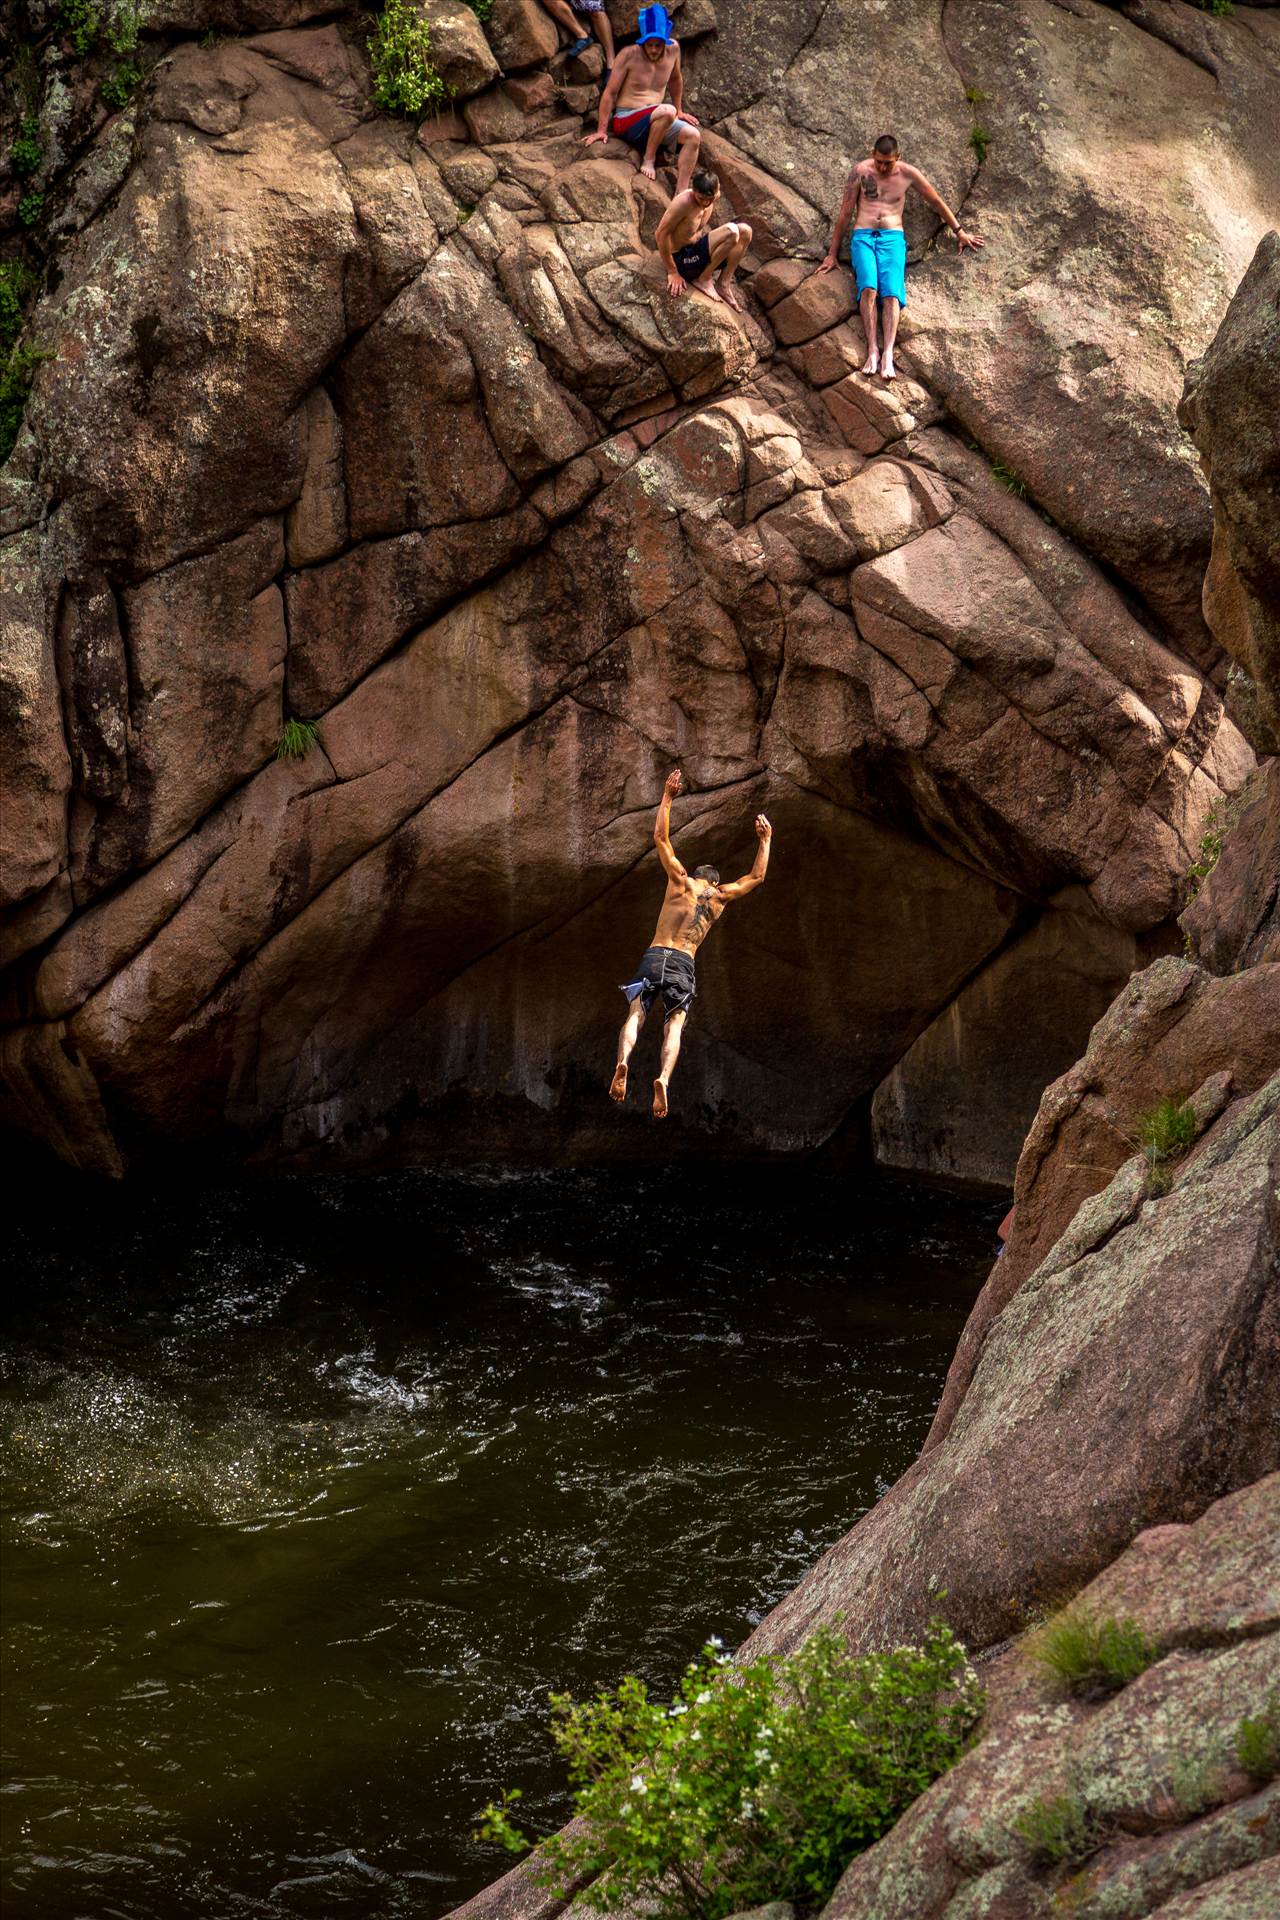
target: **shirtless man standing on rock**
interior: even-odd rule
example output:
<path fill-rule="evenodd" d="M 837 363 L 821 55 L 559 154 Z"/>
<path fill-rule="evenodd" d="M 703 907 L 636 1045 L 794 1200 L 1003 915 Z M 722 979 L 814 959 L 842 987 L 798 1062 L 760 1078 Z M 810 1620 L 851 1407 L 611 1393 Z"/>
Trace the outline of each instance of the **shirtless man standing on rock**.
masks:
<path fill-rule="evenodd" d="M 655 4 L 640 10 L 637 43 L 619 51 L 600 101 L 597 131 L 584 137 L 583 145 L 605 141 L 611 133 L 642 153 L 640 171 L 646 178 L 655 179 L 658 149 L 674 139 L 677 147 L 677 193 L 688 189 L 700 149 L 701 134 L 697 119 L 683 108 L 683 80 L 679 45 L 673 34 L 666 8 Z M 671 103 L 664 101 L 669 86 Z"/>
<path fill-rule="evenodd" d="M 713 228 L 711 222 L 720 187 L 714 174 L 706 170 L 695 171 L 689 190 L 675 194 L 656 230 L 655 244 L 667 270 L 668 291 L 677 297 L 688 287 L 712 300 L 722 300 L 735 310 L 743 311 L 733 277 L 752 239 L 752 228 L 748 223 L 728 222 Z"/>
<path fill-rule="evenodd" d="M 684 1025 L 696 991 L 695 956 L 700 945 L 727 905 L 763 884 L 768 867 L 772 829 L 763 813 L 754 820 L 759 846 L 750 874 L 722 886 L 716 868 L 700 865 L 690 876 L 676 855 L 670 837 L 670 809 L 682 782 L 678 768 L 667 777 L 653 835 L 668 882 L 653 941 L 643 956 L 634 978 L 622 988 L 631 1006 L 619 1036 L 617 1062 L 609 1094 L 619 1104 L 626 1098 L 629 1060 L 653 1000 L 661 996 L 666 1015 L 659 1073 L 653 1084 L 652 1117 L 662 1119 L 668 1114 L 668 1088 L 679 1054 Z"/>
<path fill-rule="evenodd" d="M 871 156 L 856 163 L 849 174 L 827 255 L 817 270 L 822 274 L 835 268 L 851 219 L 855 222 L 850 247 L 850 260 L 856 279 L 860 310 L 869 352 L 861 373 L 895 379 L 894 350 L 901 308 L 906 302 L 905 274 L 907 247 L 902 221 L 906 192 L 913 186 L 956 236 L 959 252 L 984 246 L 984 240 L 967 232 L 923 173 L 901 161 L 896 137 L 885 133 L 876 140 Z M 877 296 L 880 302 L 884 348 L 877 347 Z"/>

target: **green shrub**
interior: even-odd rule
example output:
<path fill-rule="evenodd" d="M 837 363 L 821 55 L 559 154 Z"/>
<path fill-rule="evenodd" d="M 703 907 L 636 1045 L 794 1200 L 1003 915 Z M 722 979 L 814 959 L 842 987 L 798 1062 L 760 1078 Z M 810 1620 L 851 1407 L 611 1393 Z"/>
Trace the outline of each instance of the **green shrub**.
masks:
<path fill-rule="evenodd" d="M 1117 1691 L 1135 1679 L 1158 1659 L 1158 1650 L 1150 1637 L 1132 1618 L 1095 1618 L 1069 1607 L 1045 1625 L 1033 1639 L 1033 1655 L 1063 1691 L 1073 1694 Z"/>
<path fill-rule="evenodd" d="M 1167 1163 L 1177 1159 L 1193 1145 L 1197 1135 L 1197 1120 L 1191 1105 L 1166 1095 L 1158 1104 L 1138 1118 L 1137 1142 L 1147 1162 L 1149 1183 L 1163 1190 L 1167 1189 L 1168 1181 Z"/>
<path fill-rule="evenodd" d="M 140 16 L 137 0 L 113 0 L 104 33 L 105 42 L 111 52 L 118 56 L 123 56 L 136 50 L 139 38 Z"/>
<path fill-rule="evenodd" d="M 277 743 L 275 757 L 279 760 L 302 759 L 319 741 L 318 729 L 311 722 L 288 717 L 284 723 Z"/>
<path fill-rule="evenodd" d="M 377 21 L 369 45 L 375 103 L 383 109 L 413 116 L 421 115 L 429 107 L 442 105 L 450 92 L 430 60 L 430 39 L 428 21 L 412 0 L 387 0 Z"/>
<path fill-rule="evenodd" d="M 101 33 L 103 24 L 102 9 L 96 0 L 63 0 L 60 12 L 60 23 L 63 31 L 70 40 L 75 53 L 83 58 L 93 51 Z"/>
<path fill-rule="evenodd" d="M 714 1639 L 686 1671 L 672 1706 L 654 1702 L 634 1675 L 588 1704 L 553 1695 L 552 1740 L 566 1760 L 581 1827 L 544 1844 L 540 1879 L 566 1897 L 584 1877 L 608 1875 L 578 1894 L 577 1904 L 604 1910 L 640 1907 L 657 1920 L 714 1920 L 775 1898 L 816 1906 L 826 1900 L 848 1862 L 892 1827 L 906 1808 L 963 1753 L 981 1710 L 981 1693 L 962 1645 L 936 1620 L 919 1646 L 854 1657 L 831 1630 L 818 1632 L 794 1655 L 731 1668 Z M 517 1852 L 532 1843 L 511 1822 L 512 1793 L 482 1815 L 481 1836 Z"/>
<path fill-rule="evenodd" d="M 122 109 L 128 102 L 143 78 L 142 69 L 135 63 L 122 61 L 116 65 L 112 72 L 102 83 L 99 90 L 101 98 L 106 105 L 116 110 Z"/>
<path fill-rule="evenodd" d="M 971 127 L 969 138 L 969 143 L 980 165 L 985 160 L 990 144 L 990 133 L 980 125 L 976 124 Z"/>
<path fill-rule="evenodd" d="M 0 361 L 0 465 L 7 461 L 17 438 L 34 370 L 38 363 L 52 358 L 53 354 L 31 347 L 6 349 Z"/>
<path fill-rule="evenodd" d="M 23 304 L 36 285 L 36 276 L 24 261 L 14 259 L 0 264 L 0 350 L 7 352 L 16 340 L 22 324 Z"/>
<path fill-rule="evenodd" d="M 1241 1769 L 1255 1782 L 1266 1782 L 1280 1775 L 1280 1694 L 1273 1690 L 1263 1711 L 1258 1717 L 1243 1717 L 1237 1727 L 1234 1740 L 1235 1755 Z"/>
<path fill-rule="evenodd" d="M 18 207 L 18 217 L 22 224 L 29 228 L 37 224 L 42 216 L 45 205 L 45 194 L 37 190 L 30 190 L 20 199 Z"/>
<path fill-rule="evenodd" d="M 492 15 L 493 0 L 464 0 L 482 24 L 487 23 Z"/>
<path fill-rule="evenodd" d="M 43 158 L 44 149 L 38 116 L 31 115 L 21 121 L 19 132 L 10 149 L 10 160 L 14 173 L 23 179 L 37 171 Z"/>
<path fill-rule="evenodd" d="M 1223 18 L 1231 16 L 1234 11 L 1233 0 L 1196 0 L 1196 4 L 1203 10 L 1216 17 Z"/>
<path fill-rule="evenodd" d="M 1041 1868 L 1080 1863 L 1101 1844 L 1102 1837 L 1095 1821 L 1077 1794 L 1065 1794 L 1037 1799 L 1010 1823 L 1028 1864 Z"/>

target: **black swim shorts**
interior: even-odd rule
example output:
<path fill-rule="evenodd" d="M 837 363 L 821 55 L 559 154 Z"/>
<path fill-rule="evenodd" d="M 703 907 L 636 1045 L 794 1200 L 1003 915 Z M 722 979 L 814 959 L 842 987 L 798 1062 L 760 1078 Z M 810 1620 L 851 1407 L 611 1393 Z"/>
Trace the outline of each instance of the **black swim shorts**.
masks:
<path fill-rule="evenodd" d="M 643 1012 L 647 1015 L 655 996 L 661 996 L 666 1014 L 688 1010 L 696 993 L 694 958 L 681 950 L 664 947 L 652 947 L 644 953 L 633 980 L 621 987 L 629 1002 L 641 997 Z"/>
<path fill-rule="evenodd" d="M 710 264 L 710 242 L 708 234 L 704 233 L 694 241 L 678 249 L 673 256 L 677 270 L 686 283 L 691 283 L 700 278 Z"/>

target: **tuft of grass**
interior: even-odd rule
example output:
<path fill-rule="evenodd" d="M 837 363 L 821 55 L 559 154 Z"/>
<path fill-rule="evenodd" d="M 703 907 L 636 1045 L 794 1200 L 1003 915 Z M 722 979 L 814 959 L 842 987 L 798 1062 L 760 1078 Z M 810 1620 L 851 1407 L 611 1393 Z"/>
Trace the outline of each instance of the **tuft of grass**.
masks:
<path fill-rule="evenodd" d="M 1187 904 L 1194 900 L 1204 882 L 1214 870 L 1221 856 L 1228 831 L 1228 823 L 1224 816 L 1222 802 L 1215 802 L 1206 816 L 1196 859 L 1189 866 L 1186 876 L 1186 894 Z"/>
<path fill-rule="evenodd" d="M 974 124 L 971 128 L 969 136 L 969 143 L 980 165 L 985 161 L 990 143 L 990 133 L 979 124 Z"/>
<path fill-rule="evenodd" d="M 10 160 L 14 173 L 21 178 L 26 178 L 38 170 L 44 155 L 44 148 L 38 115 L 31 115 L 24 118 L 20 124 L 19 131 L 10 149 Z"/>
<path fill-rule="evenodd" d="M 988 95 L 977 87 L 970 87 L 965 90 L 965 99 L 972 107 L 986 102 Z"/>
<path fill-rule="evenodd" d="M 1096 1821 L 1077 1794 L 1069 1792 L 1060 1795 L 1038 1798 L 1010 1823 L 1028 1865 L 1041 1868 L 1079 1864 L 1098 1848 L 1103 1838 Z"/>
<path fill-rule="evenodd" d="M 993 477 L 1002 488 L 1019 499 L 1025 499 L 1027 494 L 1026 484 L 1016 472 L 1002 461 L 993 461 L 991 468 Z"/>
<path fill-rule="evenodd" d="M 1170 1182 L 1170 1165 L 1188 1151 L 1197 1138 L 1197 1120 L 1191 1105 L 1166 1095 L 1155 1106 L 1138 1118 L 1137 1143 L 1147 1163 L 1148 1191 L 1154 1194 L 1167 1192 Z"/>
<path fill-rule="evenodd" d="M 1261 1714 L 1255 1717 L 1244 1716 L 1236 1728 L 1233 1745 L 1236 1759 L 1242 1771 L 1255 1782 L 1264 1783 L 1280 1775 L 1280 1693 L 1273 1689 Z"/>
<path fill-rule="evenodd" d="M 425 16 L 408 0 L 386 0 L 368 42 L 373 81 L 373 97 L 378 108 L 411 116 L 422 116 L 429 108 L 442 106 L 451 93 L 430 59 L 430 30 Z"/>
<path fill-rule="evenodd" d="M 1135 1679 L 1158 1659 L 1158 1650 L 1149 1635 L 1132 1618 L 1095 1618 L 1075 1608 L 1066 1608 L 1039 1631 L 1033 1646 L 1034 1656 L 1061 1690 L 1072 1695 L 1116 1692 Z"/>
<path fill-rule="evenodd" d="M 320 741 L 317 727 L 310 722 L 291 717 L 285 720 L 275 751 L 276 760 L 291 760 L 303 758 Z"/>

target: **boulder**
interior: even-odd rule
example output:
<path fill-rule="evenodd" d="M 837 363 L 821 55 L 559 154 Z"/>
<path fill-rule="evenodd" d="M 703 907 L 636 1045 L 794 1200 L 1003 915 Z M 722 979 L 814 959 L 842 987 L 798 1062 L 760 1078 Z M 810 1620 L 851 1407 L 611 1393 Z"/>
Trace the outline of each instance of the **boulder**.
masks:
<path fill-rule="evenodd" d="M 500 68 L 474 10 L 462 0 L 427 0 L 426 11 L 430 32 L 431 56 L 433 64 L 454 97 L 464 99 L 480 91 L 498 77 Z"/>
<path fill-rule="evenodd" d="M 1280 753 L 1280 436 L 1275 423 L 1280 414 L 1280 234 L 1269 232 L 1263 238 L 1207 353 L 1189 369 L 1178 417 L 1194 438 L 1209 480 L 1214 512 L 1213 544 L 1204 585 L 1204 613 L 1211 630 L 1241 668 L 1245 679 L 1237 694 L 1244 728 L 1260 753 Z"/>

